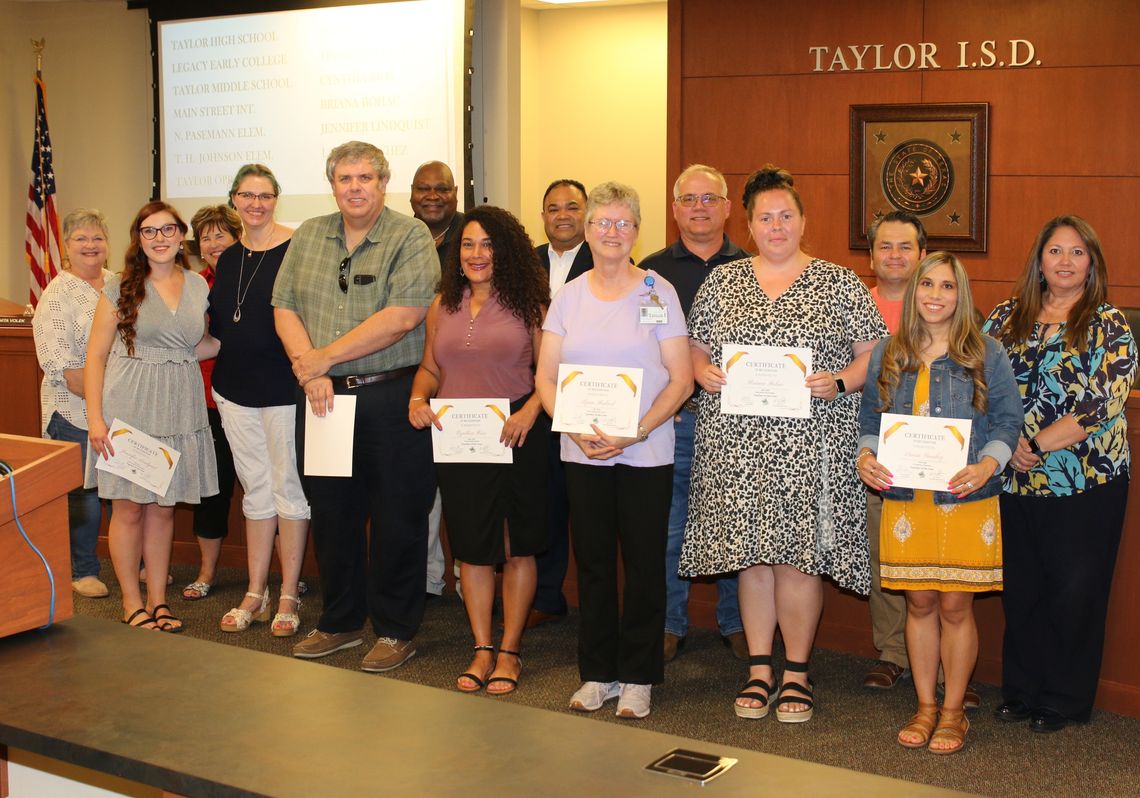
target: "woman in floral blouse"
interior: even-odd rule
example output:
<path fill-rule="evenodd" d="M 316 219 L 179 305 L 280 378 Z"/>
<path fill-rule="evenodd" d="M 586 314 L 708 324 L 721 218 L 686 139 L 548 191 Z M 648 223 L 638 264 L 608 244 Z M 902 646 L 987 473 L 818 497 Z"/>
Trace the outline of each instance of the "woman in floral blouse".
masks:
<path fill-rule="evenodd" d="M 1136 369 L 1135 342 L 1123 313 L 1107 302 L 1107 269 L 1096 232 L 1077 216 L 1060 216 L 1048 222 L 1038 236 L 1012 298 L 996 306 L 984 328 L 1006 346 L 1026 411 L 1022 435 L 1010 464 L 1001 503 L 1005 567 L 1003 673 L 1003 702 L 994 713 L 1000 721 L 1028 721 L 1035 732 L 1051 732 L 1090 717 L 1098 682 L 1111 581 L 1123 524 L 1130 468 L 1125 407 Z"/>

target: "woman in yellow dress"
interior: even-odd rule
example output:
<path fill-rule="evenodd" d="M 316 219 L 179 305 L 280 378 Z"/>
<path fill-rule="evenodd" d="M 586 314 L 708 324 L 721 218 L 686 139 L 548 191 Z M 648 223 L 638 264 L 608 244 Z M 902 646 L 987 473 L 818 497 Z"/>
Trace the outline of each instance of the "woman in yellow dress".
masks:
<path fill-rule="evenodd" d="M 907 611 L 906 641 L 918 700 L 917 712 L 898 734 L 898 743 L 909 748 L 927 747 L 934 754 L 952 754 L 963 748 L 969 724 L 963 709 L 964 694 L 977 657 L 978 639 L 973 612 L 973 594 L 1002 588 L 1001 536 L 998 496 L 1001 492 L 1001 475 L 1017 444 L 1022 417 L 1016 382 L 1000 344 L 980 332 L 965 269 L 955 256 L 938 251 L 921 262 L 907 287 L 899 332 L 879 343 L 872 354 L 861 404 L 859 450 L 855 464 L 862 482 L 881 492 L 884 499 L 881 533 L 881 581 L 884 588 L 906 591 Z M 951 476 L 945 490 L 925 490 L 894 486 L 891 471 L 877 459 L 881 414 L 886 413 L 971 420 L 967 465 Z M 940 709 L 935 696 L 937 674 L 940 662 L 945 674 L 945 697 Z"/>

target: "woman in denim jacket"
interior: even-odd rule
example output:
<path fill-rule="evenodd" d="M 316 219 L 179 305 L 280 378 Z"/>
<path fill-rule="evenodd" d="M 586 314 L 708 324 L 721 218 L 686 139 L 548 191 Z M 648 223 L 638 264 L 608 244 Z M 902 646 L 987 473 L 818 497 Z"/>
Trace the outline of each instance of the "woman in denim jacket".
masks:
<path fill-rule="evenodd" d="M 1000 344 L 980 332 L 965 269 L 955 256 L 939 251 L 922 261 L 908 285 L 899 332 L 875 346 L 861 402 L 859 452 L 855 463 L 862 482 L 881 492 L 884 502 L 881 535 L 881 580 L 884 588 L 906 591 L 907 611 L 906 641 L 918 700 L 918 710 L 898 734 L 898 742 L 909 749 L 927 746 L 933 754 L 952 754 L 963 748 L 969 724 L 963 709 L 964 693 L 977 658 L 978 638 L 973 613 L 974 593 L 1002 589 L 1000 520 L 997 497 L 1003 489 L 1000 476 L 1017 444 L 1023 415 L 1012 370 Z M 876 459 L 881 413 L 972 419 L 967 465 L 951 477 L 944 492 L 894 487 L 889 469 Z M 945 675 L 945 696 L 940 712 L 934 695 L 940 661 Z"/>

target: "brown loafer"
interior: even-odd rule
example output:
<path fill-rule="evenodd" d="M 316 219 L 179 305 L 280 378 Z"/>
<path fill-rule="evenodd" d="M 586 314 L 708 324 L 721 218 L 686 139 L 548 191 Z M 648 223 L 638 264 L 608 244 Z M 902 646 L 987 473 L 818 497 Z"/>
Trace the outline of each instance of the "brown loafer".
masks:
<path fill-rule="evenodd" d="M 663 653 L 664 651 L 664 662 L 668 663 L 674 660 L 680 651 L 684 647 L 685 639 L 686 638 L 667 632 L 664 635 Z"/>
<path fill-rule="evenodd" d="M 529 612 L 524 628 L 531 629 L 549 623 L 563 620 L 566 614 L 560 614 L 548 613 L 532 608 Z"/>
<path fill-rule="evenodd" d="M 746 637 L 744 631 L 739 631 L 721 637 L 723 644 L 730 649 L 733 656 L 737 659 L 745 662 L 749 656 L 749 651 Z"/>
<path fill-rule="evenodd" d="M 876 663 L 866 675 L 863 681 L 863 688 L 880 689 L 884 690 L 893 688 L 899 681 L 910 676 L 910 671 L 891 662 L 881 660 Z"/>

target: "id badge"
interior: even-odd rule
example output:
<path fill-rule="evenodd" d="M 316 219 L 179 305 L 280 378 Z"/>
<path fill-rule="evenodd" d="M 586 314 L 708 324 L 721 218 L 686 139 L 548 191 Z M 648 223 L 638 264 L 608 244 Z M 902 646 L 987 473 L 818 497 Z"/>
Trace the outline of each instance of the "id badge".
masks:
<path fill-rule="evenodd" d="M 668 310 L 654 290 L 655 278 L 651 275 L 647 275 L 643 280 L 649 290 L 640 296 L 639 313 L 639 324 L 668 324 Z"/>

